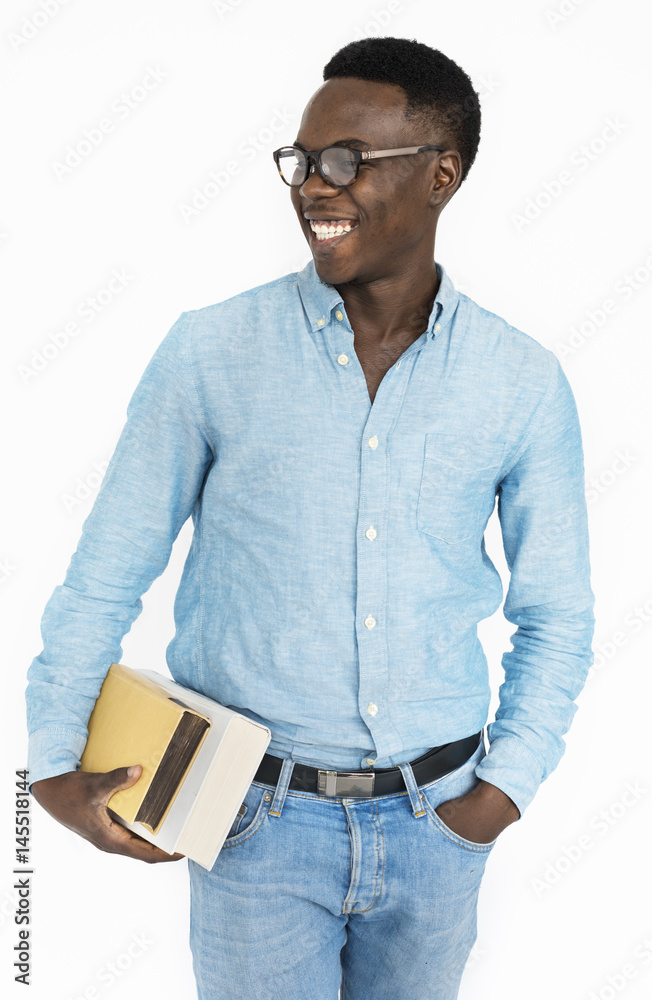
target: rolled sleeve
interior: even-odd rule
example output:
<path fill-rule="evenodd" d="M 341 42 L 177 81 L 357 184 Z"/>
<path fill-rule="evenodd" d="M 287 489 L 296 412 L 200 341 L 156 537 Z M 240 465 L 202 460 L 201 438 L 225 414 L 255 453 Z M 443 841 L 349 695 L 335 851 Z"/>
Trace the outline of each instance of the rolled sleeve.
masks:
<path fill-rule="evenodd" d="M 191 323 L 189 313 L 182 313 L 151 358 L 128 404 L 126 420 L 90 514 L 83 523 L 81 537 L 62 584 L 56 587 L 47 603 L 41 621 L 42 650 L 28 668 L 26 696 L 28 734 L 28 762 L 30 786 L 37 781 L 77 768 L 88 734 L 87 723 L 110 664 L 121 660 L 121 641 L 142 609 L 141 597 L 164 570 L 179 531 L 195 507 L 213 453 L 193 381 L 190 346 Z"/>
<path fill-rule="evenodd" d="M 572 390 L 558 360 L 551 354 L 553 372 L 548 389 L 514 463 L 498 487 L 498 510 L 510 579 L 503 615 L 518 628 L 511 638 L 512 647 L 502 658 L 505 677 L 499 691 L 499 704 L 494 721 L 488 725 L 489 751 L 475 770 L 478 777 L 501 788 L 513 801 L 522 815 L 540 785 L 558 764 L 565 750 L 563 735 L 568 731 L 577 707 L 575 700 L 584 686 L 593 658 L 591 647 L 594 628 L 594 597 L 590 583 L 588 521 L 585 495 L 583 450 L 578 416 Z"/>

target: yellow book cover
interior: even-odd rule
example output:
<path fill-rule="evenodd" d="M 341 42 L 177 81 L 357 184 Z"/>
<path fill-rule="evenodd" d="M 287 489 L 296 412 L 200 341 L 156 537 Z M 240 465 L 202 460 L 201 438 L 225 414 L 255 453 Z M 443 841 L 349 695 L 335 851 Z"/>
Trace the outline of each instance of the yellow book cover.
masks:
<path fill-rule="evenodd" d="M 121 766 L 140 764 L 143 769 L 139 780 L 128 788 L 117 791 L 108 801 L 108 807 L 128 822 L 135 822 L 140 808 L 156 776 L 157 770 L 185 714 L 190 713 L 206 721 L 207 729 L 211 722 L 200 713 L 176 700 L 155 682 L 123 664 L 111 664 L 88 723 L 89 736 L 82 755 L 79 770 L 93 772 L 105 772 Z M 159 829 L 203 740 L 204 732 L 165 810 L 155 828 L 145 824 L 155 832 Z"/>

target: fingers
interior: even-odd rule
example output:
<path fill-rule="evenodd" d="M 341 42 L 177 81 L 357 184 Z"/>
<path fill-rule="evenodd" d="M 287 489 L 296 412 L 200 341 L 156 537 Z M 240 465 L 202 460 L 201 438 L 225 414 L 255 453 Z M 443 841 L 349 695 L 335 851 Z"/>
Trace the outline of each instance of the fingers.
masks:
<path fill-rule="evenodd" d="M 76 770 L 34 783 L 40 804 L 59 822 L 104 852 L 121 854 L 149 863 L 167 862 L 180 860 L 184 855 L 177 853 L 171 855 L 132 832 L 111 817 L 108 802 L 118 790 L 132 786 L 142 775 L 142 766 L 136 765 L 133 775 L 128 775 L 128 767 L 120 767 L 108 772 L 84 772 Z"/>
<path fill-rule="evenodd" d="M 142 765 L 136 764 L 129 767 L 125 766 L 119 767 L 107 772 L 88 772 L 93 775 L 95 793 L 98 799 L 107 802 L 115 792 L 121 789 L 130 787 L 138 781 L 142 774 Z M 128 773 L 133 768 L 133 775 Z"/>
<path fill-rule="evenodd" d="M 142 765 L 131 765 L 131 767 L 120 767 L 108 772 L 94 772 L 93 803 L 97 825 L 94 831 L 93 843 L 102 851 L 121 854 L 149 863 L 159 863 L 180 860 L 184 855 L 178 853 L 171 855 L 128 829 L 111 817 L 111 811 L 107 804 L 116 791 L 129 787 L 137 782 L 142 773 Z M 133 767 L 133 775 L 127 772 Z"/>
<path fill-rule="evenodd" d="M 177 853 L 171 855 L 125 828 L 119 823 L 110 819 L 107 813 L 108 826 L 105 828 L 106 832 L 105 845 L 100 849 L 113 853 L 120 853 L 148 863 L 160 863 L 181 860 L 185 855 Z"/>

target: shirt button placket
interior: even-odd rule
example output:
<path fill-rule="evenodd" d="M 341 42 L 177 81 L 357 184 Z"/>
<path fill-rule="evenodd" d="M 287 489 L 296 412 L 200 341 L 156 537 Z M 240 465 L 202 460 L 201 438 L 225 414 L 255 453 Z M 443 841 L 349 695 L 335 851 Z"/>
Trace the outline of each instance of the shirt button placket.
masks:
<path fill-rule="evenodd" d="M 387 494 L 387 470 L 383 436 L 378 425 L 383 416 L 381 411 L 370 418 L 371 428 L 363 433 L 357 545 L 358 586 L 357 590 L 359 676 L 359 702 L 360 712 L 373 737 L 377 753 L 384 755 L 383 748 L 391 731 L 386 732 L 387 723 L 382 708 L 388 682 L 384 628 L 386 599 L 386 548 L 382 530 L 385 512 L 381 505 Z M 375 757 L 363 758 L 362 766 L 367 767 L 374 763 Z"/>

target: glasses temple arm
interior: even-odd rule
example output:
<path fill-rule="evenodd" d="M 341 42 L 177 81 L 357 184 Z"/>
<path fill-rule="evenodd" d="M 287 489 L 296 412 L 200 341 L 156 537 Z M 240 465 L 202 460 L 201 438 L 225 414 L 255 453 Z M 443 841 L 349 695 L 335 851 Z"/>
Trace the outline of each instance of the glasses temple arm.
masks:
<path fill-rule="evenodd" d="M 368 159 L 391 156 L 405 155 L 433 149 L 441 151 L 445 151 L 446 147 L 442 147 L 433 145 L 426 145 L 419 147 L 406 147 L 389 150 L 367 151 L 361 151 L 361 155 L 363 159 Z"/>
<path fill-rule="evenodd" d="M 447 146 L 405 146 L 400 149 L 367 149 L 363 151 L 361 155 L 363 160 L 374 160 L 381 156 L 405 156 L 409 153 L 421 153 L 427 149 L 438 149 L 443 153 Z"/>

